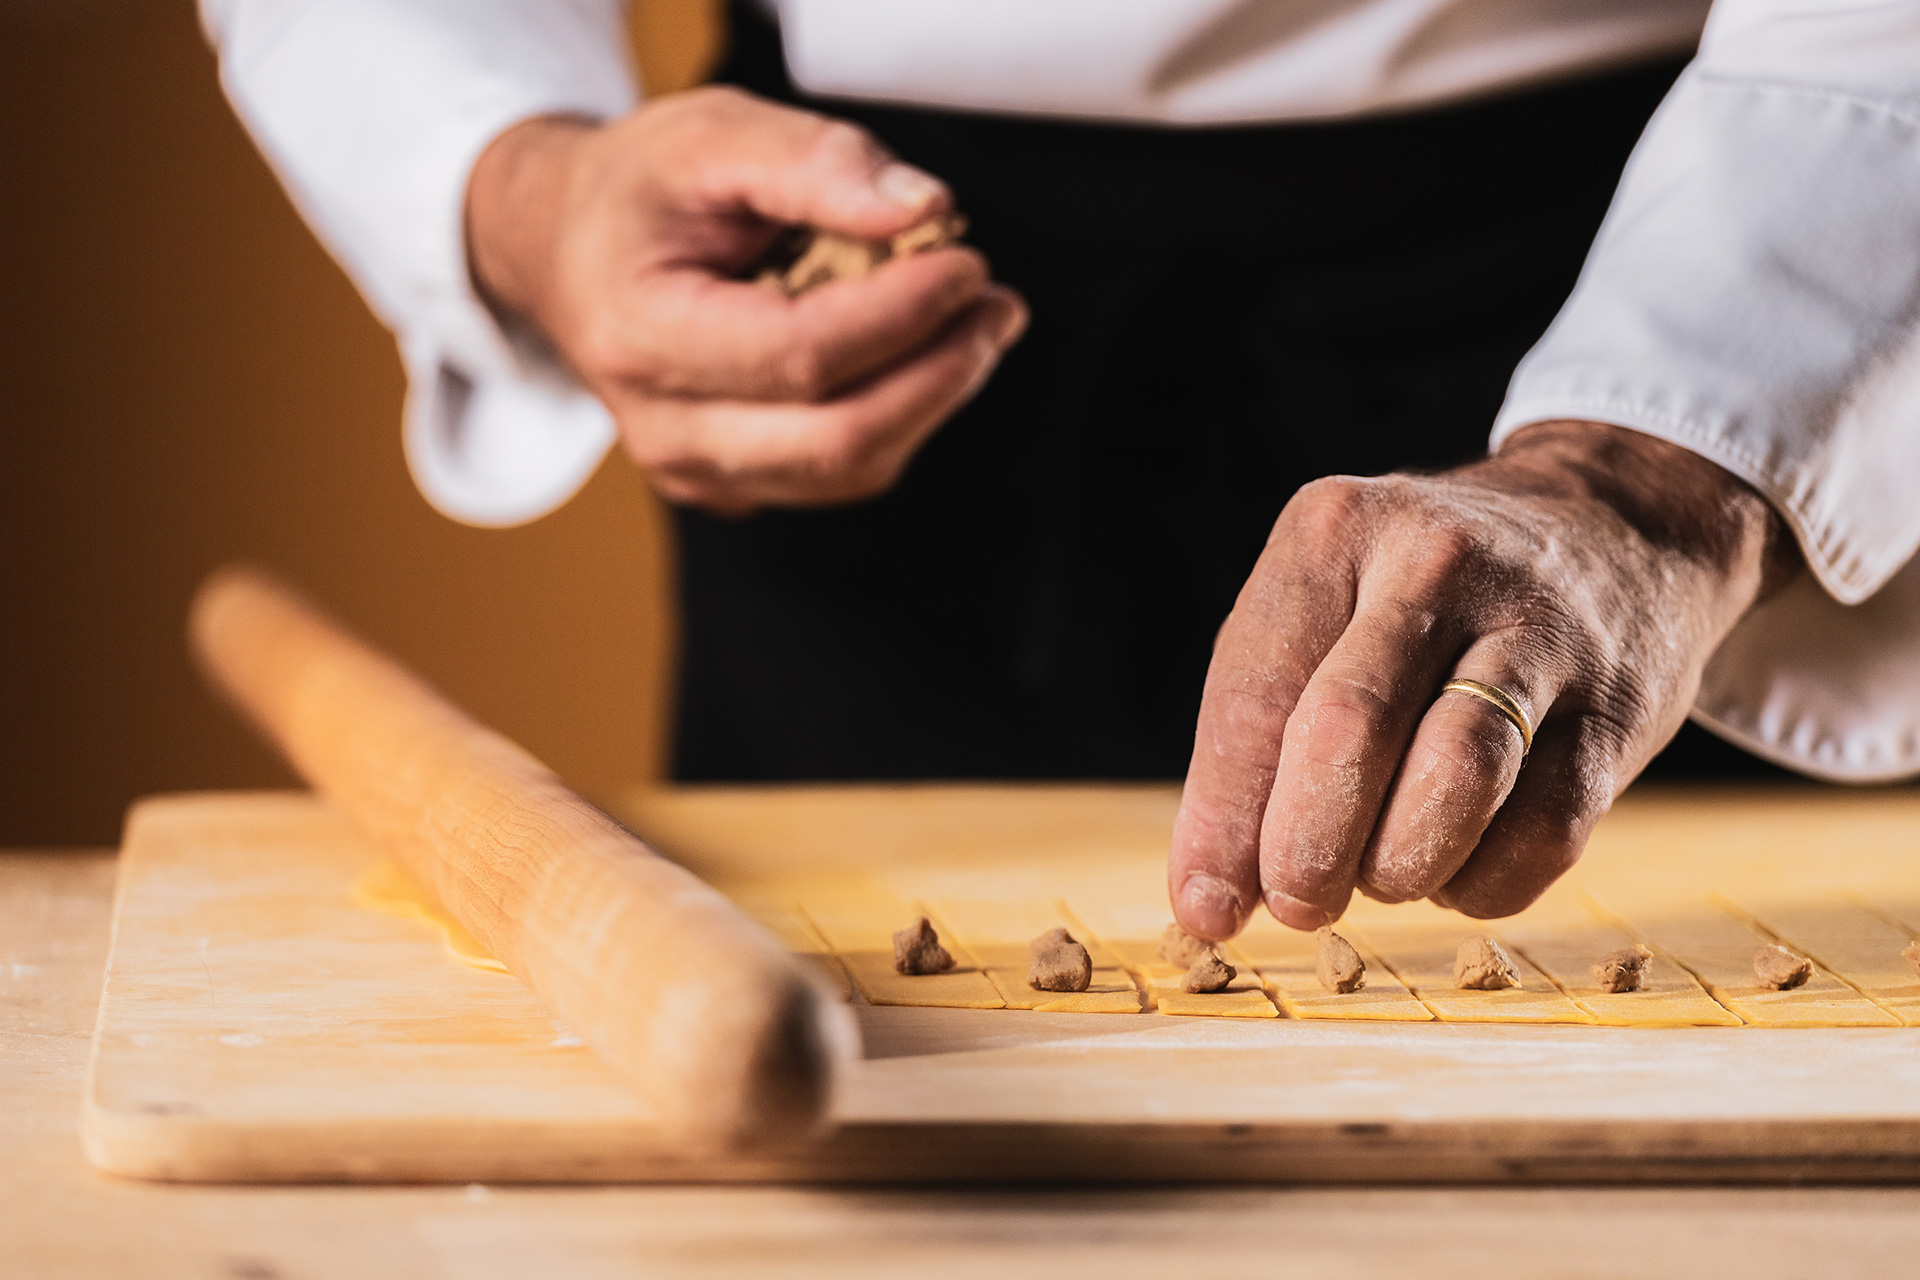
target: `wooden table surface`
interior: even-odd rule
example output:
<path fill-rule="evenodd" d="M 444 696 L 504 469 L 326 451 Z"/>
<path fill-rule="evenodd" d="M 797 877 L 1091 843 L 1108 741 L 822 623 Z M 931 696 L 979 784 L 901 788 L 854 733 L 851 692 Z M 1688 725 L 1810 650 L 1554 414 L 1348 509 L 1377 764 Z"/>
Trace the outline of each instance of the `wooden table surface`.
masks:
<path fill-rule="evenodd" d="M 1760 1277 L 1892 1272 L 1920 1252 L 1920 1189 L 1245 1189 L 990 1191 L 815 1190 L 790 1188 L 233 1188 L 148 1185 L 103 1178 L 83 1163 L 75 1134 L 81 1081 L 106 949 L 114 860 L 109 852 L 0 853 L 0 1237 L 0 1277 L 315 1277 L 741 1275 L 977 1275 L 986 1272 L 1162 1276 L 1196 1267 L 1258 1267 L 1261 1274 L 1312 1276 L 1697 1276 Z"/>

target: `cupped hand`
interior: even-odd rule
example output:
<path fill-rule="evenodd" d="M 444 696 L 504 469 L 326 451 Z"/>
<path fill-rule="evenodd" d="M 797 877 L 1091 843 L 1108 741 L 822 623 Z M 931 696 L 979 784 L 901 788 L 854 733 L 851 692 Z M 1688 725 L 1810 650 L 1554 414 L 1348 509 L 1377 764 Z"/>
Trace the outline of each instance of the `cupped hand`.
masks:
<path fill-rule="evenodd" d="M 1262 902 L 1282 923 L 1309 930 L 1339 918 L 1355 890 L 1388 903 L 1427 898 L 1479 918 L 1520 911 L 1577 860 L 1597 819 L 1686 718 L 1708 657 L 1743 613 L 1797 570 L 1798 558 L 1779 518 L 1751 488 L 1701 457 L 1656 439 L 1602 423 L 1540 423 L 1513 435 L 1496 457 L 1443 474 L 1326 479 L 1305 487 L 1288 505 L 1216 642 L 1171 852 L 1168 885 L 1177 919 L 1194 935 L 1229 938 Z M 1460 676 L 1509 692 L 1538 729 L 1529 752 L 1515 723 L 1482 697 L 1439 690 Z"/>
<path fill-rule="evenodd" d="M 523 122 L 497 137 L 474 167 L 467 196 L 468 243 L 474 279 L 497 310 L 536 329 L 613 413 L 625 446 L 669 499 L 735 514 L 767 505 L 807 506 L 856 500 L 888 489 L 924 440 L 974 393 L 1025 327 L 1026 311 L 1016 293 L 993 283 L 979 253 L 957 246 L 894 259 L 859 279 L 835 281 L 794 298 L 744 277 L 787 227 L 799 225 L 882 241 L 952 207 L 951 195 L 937 179 L 892 158 L 871 136 L 854 126 L 719 87 L 663 98 L 609 124 L 549 116 Z"/>

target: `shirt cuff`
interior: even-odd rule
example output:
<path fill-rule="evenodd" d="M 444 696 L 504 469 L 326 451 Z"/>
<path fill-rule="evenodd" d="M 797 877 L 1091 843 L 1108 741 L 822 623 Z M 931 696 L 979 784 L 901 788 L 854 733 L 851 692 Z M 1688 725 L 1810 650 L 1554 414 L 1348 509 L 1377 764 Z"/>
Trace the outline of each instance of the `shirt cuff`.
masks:
<path fill-rule="evenodd" d="M 1493 447 L 1527 423 L 1563 417 L 1605 421 L 1669 439 L 1713 460 L 1766 495 L 1788 521 L 1820 583 L 1836 600 L 1853 605 L 1875 594 L 1920 548 L 1920 504 L 1911 499 L 1913 477 L 1920 474 L 1920 215 L 1920 119 L 1897 104 L 1877 102 L 1851 91 L 1731 81 L 1689 72 L 1657 114 L 1623 178 L 1620 192 L 1569 304 L 1518 370 L 1493 432 Z"/>
<path fill-rule="evenodd" d="M 465 237 L 465 197 L 472 166 L 494 138 L 517 122 L 544 114 L 618 115 L 637 101 L 616 0 L 210 0 L 203 7 L 227 92 L 308 222 L 347 270 L 375 312 L 398 335 L 410 383 L 403 431 L 410 467 L 426 498 L 450 517 L 485 525 L 529 520 L 564 502 L 592 472 L 615 436 L 609 415 L 551 356 L 504 333 L 472 284 Z"/>
<path fill-rule="evenodd" d="M 1920 773 L 1920 505 L 1910 495 L 1920 460 L 1920 125 L 1904 69 L 1879 93 L 1871 83 L 1789 83 L 1769 76 L 1810 58 L 1819 41 L 1791 44 L 1760 22 L 1767 46 L 1738 31 L 1722 43 L 1721 66 L 1748 61 L 1738 76 L 1717 73 L 1707 55 L 1679 81 L 1637 149 L 1574 294 L 1547 334 L 1518 369 L 1493 433 L 1493 447 L 1530 422 L 1569 418 L 1608 422 L 1665 439 L 1703 455 L 1749 483 L 1781 511 L 1812 572 L 1754 610 L 1732 630 L 1706 667 L 1693 718 L 1752 752 L 1812 776 L 1867 783 Z M 1880 64 L 1857 56 L 1834 66 L 1862 77 Z M 1912 52 L 1910 35 L 1891 42 Z"/>
<path fill-rule="evenodd" d="M 515 373 L 471 376 L 429 338 L 402 344 L 409 379 L 403 431 L 406 460 L 419 490 L 439 512 L 470 525 L 501 527 L 532 521 L 564 504 L 591 477 L 617 437 L 615 424 L 603 404 L 558 369 L 529 362 Z"/>
<path fill-rule="evenodd" d="M 1911 561 L 1867 602 L 1850 607 L 1835 601 L 1812 577 L 1803 577 L 1749 613 L 1722 644 L 1706 668 L 1692 715 L 1696 721 L 1753 753 L 1800 772 L 1834 781 L 1861 783 L 1897 780 L 1920 773 L 1920 586 L 1920 562 Z"/>

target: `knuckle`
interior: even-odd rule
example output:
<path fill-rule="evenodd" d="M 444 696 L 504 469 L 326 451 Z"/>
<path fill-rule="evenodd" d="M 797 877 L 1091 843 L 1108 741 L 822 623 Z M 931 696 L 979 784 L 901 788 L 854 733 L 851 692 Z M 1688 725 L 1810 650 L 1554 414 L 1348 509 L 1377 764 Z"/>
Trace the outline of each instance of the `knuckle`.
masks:
<path fill-rule="evenodd" d="M 1439 631 L 1445 612 L 1445 601 L 1436 593 L 1415 591 L 1370 602 L 1358 620 L 1364 627 L 1371 642 L 1385 645 L 1402 645 L 1427 639 Z"/>
<path fill-rule="evenodd" d="M 1315 480 L 1302 487 L 1284 508 L 1276 528 L 1276 534 L 1283 528 L 1292 537 L 1314 545 L 1327 545 L 1343 541 L 1352 534 L 1371 503 L 1372 481 L 1348 476 L 1330 476 Z"/>
<path fill-rule="evenodd" d="M 1287 723 L 1286 733 L 1289 749 L 1300 751 L 1306 762 L 1325 768 L 1349 770 L 1363 768 L 1370 748 L 1392 713 L 1389 702 L 1380 692 L 1359 681 L 1348 678 L 1334 678 L 1303 698 L 1299 707 Z"/>
<path fill-rule="evenodd" d="M 1392 706 L 1387 694 L 1364 679 L 1352 675 L 1330 675 L 1313 695 L 1309 707 L 1309 714 L 1316 725 L 1323 722 L 1365 730 L 1384 721 L 1391 714 Z"/>
<path fill-rule="evenodd" d="M 1427 581 L 1435 585 L 1457 583 L 1462 576 L 1481 570 L 1487 561 L 1482 539 L 1469 529 L 1443 523 L 1430 523 L 1420 531 L 1421 561 Z"/>
<path fill-rule="evenodd" d="M 1602 683 L 1597 701 L 1596 719 L 1610 730 L 1617 739 L 1626 739 L 1636 730 L 1657 718 L 1661 700 L 1644 675 L 1630 668 L 1618 667 L 1607 674 Z"/>
<path fill-rule="evenodd" d="M 861 474 L 868 450 L 862 434 L 850 424 L 843 424 L 823 433 L 806 461 L 807 469 L 817 481 L 849 482 Z"/>
<path fill-rule="evenodd" d="M 879 496 L 893 487 L 905 469 L 907 458 L 896 451 L 879 448 L 866 439 L 856 438 L 842 446 L 828 461 L 829 470 L 822 473 L 819 480 L 822 493 L 841 501 L 859 501 Z"/>
<path fill-rule="evenodd" d="M 876 496 L 892 487 L 905 467 L 907 459 L 900 451 L 889 447 L 886 439 L 866 425 L 851 419 L 842 419 L 824 431 L 799 465 L 808 486 L 821 501 L 853 501 Z"/>
<path fill-rule="evenodd" d="M 753 101 L 750 96 L 731 86 L 708 85 L 654 100 L 643 105 L 639 113 L 652 126 L 647 136 L 651 145 L 663 148 L 665 155 L 681 159 L 691 159 L 708 149 L 717 132 L 737 128 L 741 116 L 751 110 Z"/>
<path fill-rule="evenodd" d="M 643 382 L 652 381 L 656 371 L 643 354 L 643 349 L 631 327 L 609 312 L 602 311 L 587 316 L 574 333 L 567 355 L 582 374 L 592 378 L 635 378 Z"/>
<path fill-rule="evenodd" d="M 759 100 L 736 86 L 716 83 L 700 86 L 676 96 L 688 106 L 731 113 L 753 108 L 759 104 Z"/>
<path fill-rule="evenodd" d="M 1205 695 L 1201 723 L 1212 729 L 1215 748 L 1221 755 L 1244 750 L 1247 742 L 1279 743 L 1291 710 L 1276 696 L 1264 676 L 1238 667 L 1216 668 Z"/>
<path fill-rule="evenodd" d="M 783 398 L 811 403 L 825 399 L 831 388 L 831 377 L 825 355 L 817 346 L 802 342 L 779 356 L 772 364 L 775 389 Z"/>
<path fill-rule="evenodd" d="M 845 164 L 870 165 L 878 159 L 879 146 L 865 129 L 841 119 L 821 118 L 812 146 L 813 157 L 822 163 L 833 166 Z"/>
<path fill-rule="evenodd" d="M 1477 709 L 1470 719 L 1451 718 L 1445 726 L 1435 728 L 1422 747 L 1432 760 L 1432 770 L 1447 779 L 1482 782 L 1504 777 L 1508 765 L 1521 746 L 1517 729 L 1504 717 L 1490 708 L 1482 715 Z"/>

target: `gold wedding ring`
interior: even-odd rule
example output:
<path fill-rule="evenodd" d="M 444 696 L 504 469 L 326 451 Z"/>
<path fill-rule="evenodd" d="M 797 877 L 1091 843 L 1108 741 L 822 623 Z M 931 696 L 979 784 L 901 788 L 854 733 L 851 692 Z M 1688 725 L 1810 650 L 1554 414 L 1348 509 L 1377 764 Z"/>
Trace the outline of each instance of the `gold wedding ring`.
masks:
<path fill-rule="evenodd" d="M 1534 730 L 1527 712 L 1517 699 L 1497 687 L 1472 679 L 1457 677 L 1450 680 L 1443 686 L 1441 693 L 1458 692 L 1475 696 L 1492 705 L 1514 724 L 1521 734 L 1523 741 L 1523 754 L 1530 750 L 1534 735 Z"/>

